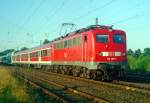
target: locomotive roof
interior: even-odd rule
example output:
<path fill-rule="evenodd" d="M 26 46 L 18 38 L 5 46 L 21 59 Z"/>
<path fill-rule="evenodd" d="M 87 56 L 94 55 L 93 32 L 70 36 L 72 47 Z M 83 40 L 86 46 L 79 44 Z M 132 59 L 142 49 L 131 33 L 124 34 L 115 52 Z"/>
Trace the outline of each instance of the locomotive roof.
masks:
<path fill-rule="evenodd" d="M 90 30 L 99 29 L 112 29 L 112 26 L 98 25 L 91 25 L 85 28 L 82 28 L 73 32 L 71 32 L 67 34 L 64 36 L 59 37 L 51 41 L 47 44 L 40 46 L 34 47 L 30 49 L 22 51 L 19 51 L 14 54 L 20 54 L 21 52 L 21 54 L 30 52 L 40 50 L 42 50 L 42 48 L 48 48 L 49 47 L 50 49 L 50 45 L 57 41 L 65 38 L 70 36 L 75 35 L 79 33 L 82 33 Z"/>
<path fill-rule="evenodd" d="M 64 38 L 72 35 L 76 35 L 76 34 L 85 32 L 90 30 L 97 29 L 112 29 L 112 26 L 98 25 L 91 25 L 85 28 L 82 28 L 73 32 L 71 32 L 69 33 L 64 36 L 59 37 L 49 42 L 54 42 L 58 40 L 60 40 Z"/>

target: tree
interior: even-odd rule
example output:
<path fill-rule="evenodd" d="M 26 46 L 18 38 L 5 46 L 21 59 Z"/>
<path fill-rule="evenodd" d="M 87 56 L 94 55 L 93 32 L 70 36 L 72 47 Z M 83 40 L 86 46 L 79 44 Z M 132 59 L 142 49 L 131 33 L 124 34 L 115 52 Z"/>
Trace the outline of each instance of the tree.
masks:
<path fill-rule="evenodd" d="M 150 56 L 150 48 L 145 48 L 144 51 L 143 55 L 146 56 Z"/>
<path fill-rule="evenodd" d="M 135 57 L 137 58 L 142 54 L 140 49 L 137 49 L 136 51 L 135 49 L 134 56 Z"/>
<path fill-rule="evenodd" d="M 23 49 L 22 47 L 20 51 L 28 50 L 28 48 L 27 47 L 23 47 Z"/>
<path fill-rule="evenodd" d="M 43 43 L 44 44 L 46 44 L 50 42 L 48 39 L 45 39 Z"/>
<path fill-rule="evenodd" d="M 14 51 L 14 49 L 8 49 L 2 52 L 0 52 L 0 56 L 1 56 L 5 55 Z"/>
<path fill-rule="evenodd" d="M 130 49 L 126 52 L 128 52 L 128 55 L 134 56 L 134 53 L 132 49 Z"/>

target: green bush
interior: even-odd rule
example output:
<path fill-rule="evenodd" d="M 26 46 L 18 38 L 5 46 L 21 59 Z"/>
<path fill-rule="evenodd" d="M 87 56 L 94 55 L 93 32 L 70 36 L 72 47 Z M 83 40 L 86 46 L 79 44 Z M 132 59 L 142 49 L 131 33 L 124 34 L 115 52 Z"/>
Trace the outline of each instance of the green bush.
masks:
<path fill-rule="evenodd" d="M 130 55 L 128 57 L 128 63 L 131 71 L 142 72 L 146 72 L 150 73 L 150 57 L 148 56 L 141 55 L 137 58 Z"/>

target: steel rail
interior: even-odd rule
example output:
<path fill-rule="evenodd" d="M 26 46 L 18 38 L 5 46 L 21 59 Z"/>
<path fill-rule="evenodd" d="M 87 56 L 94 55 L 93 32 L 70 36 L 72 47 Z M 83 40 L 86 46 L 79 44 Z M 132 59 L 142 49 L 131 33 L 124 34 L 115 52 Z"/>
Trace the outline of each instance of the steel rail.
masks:
<path fill-rule="evenodd" d="M 150 91 L 146 89 L 138 87 L 131 85 L 125 84 L 115 83 L 111 82 L 113 83 L 110 83 L 99 81 L 88 79 L 77 77 L 75 77 L 67 75 L 63 75 L 61 74 L 49 72 L 43 71 L 38 71 L 41 72 L 51 75 L 49 74 L 53 75 L 51 74 L 56 75 L 57 74 L 57 76 L 59 76 L 72 79 L 78 80 L 86 82 L 90 82 L 96 84 L 109 86 L 123 89 L 127 90 L 140 92 L 146 94 L 144 93 L 149 94 L 150 94 Z"/>
<path fill-rule="evenodd" d="M 83 97 L 87 98 L 91 100 L 96 103 L 111 103 L 107 101 L 98 97 L 85 93 L 72 88 L 64 86 L 65 85 L 60 84 L 50 81 L 49 80 L 45 78 L 41 78 L 37 76 L 35 78 L 32 74 L 32 76 L 28 74 L 22 74 L 25 76 L 29 78 L 29 77 L 34 78 L 43 82 L 47 84 L 56 86 L 63 89 L 65 88 L 67 92 L 68 91 L 71 92 L 80 96 Z"/>
<path fill-rule="evenodd" d="M 21 75 L 17 75 L 18 78 L 19 76 L 19 78 L 24 80 L 24 81 L 28 83 L 32 86 L 36 88 L 41 90 L 41 91 L 49 96 L 49 97 L 54 98 L 57 102 L 62 103 L 69 103 L 69 102 L 58 96 L 46 89 L 40 86 L 36 83 L 35 83 Z"/>

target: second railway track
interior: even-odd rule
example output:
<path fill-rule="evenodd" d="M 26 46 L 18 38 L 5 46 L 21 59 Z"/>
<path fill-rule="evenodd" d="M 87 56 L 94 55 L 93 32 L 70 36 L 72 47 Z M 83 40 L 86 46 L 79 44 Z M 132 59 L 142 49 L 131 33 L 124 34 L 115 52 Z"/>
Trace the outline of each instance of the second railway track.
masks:
<path fill-rule="evenodd" d="M 79 103 L 77 102 L 84 103 L 94 103 L 92 102 L 99 103 L 109 103 L 109 102 L 103 99 L 90 95 L 90 94 L 79 91 L 71 87 L 68 87 L 68 86 L 57 83 L 56 83 L 53 81 L 49 81 L 49 79 L 41 76 L 39 73 L 35 73 L 39 75 L 32 75 L 28 73 L 23 72 L 19 72 L 17 71 L 16 73 L 23 78 L 29 80 L 31 82 L 35 82 L 33 83 L 38 84 L 46 87 L 47 88 L 52 88 L 47 90 L 48 92 L 48 90 L 55 93 L 53 94 L 57 96 L 54 97 L 57 97 L 60 102 L 60 103 L 64 102 L 62 103 Z M 53 91 L 56 90 L 57 87 L 57 91 Z"/>
<path fill-rule="evenodd" d="M 59 74 L 55 73 L 51 73 L 44 71 L 32 69 L 30 70 L 21 69 L 19 70 L 18 68 L 19 72 L 27 74 L 32 74 L 32 76 L 43 78 L 47 78 L 44 80 L 51 82 L 65 86 L 62 88 L 71 88 L 75 92 L 79 91 L 83 93 L 88 94 L 93 97 L 100 98 L 101 98 L 104 100 L 114 103 L 146 103 L 150 102 L 150 94 L 149 90 L 141 88 L 135 87 L 129 85 L 125 85 L 113 83 L 108 83 L 91 80 L 86 79 L 82 78 L 74 77 L 66 75 Z M 91 100 L 95 100 L 97 99 L 93 99 Z"/>
<path fill-rule="evenodd" d="M 86 79 L 77 77 L 73 77 L 71 76 L 54 73 L 49 72 L 40 70 L 32 69 L 23 69 L 19 68 L 14 70 L 19 72 L 17 73 L 25 73 L 29 75 L 31 75 L 35 77 L 46 78 L 46 81 L 52 82 L 57 84 L 65 86 L 63 87 L 65 88 L 69 88 L 74 89 L 74 92 L 79 91 L 83 93 L 88 94 L 94 97 L 100 98 L 106 102 L 117 103 L 149 103 L 150 101 L 150 91 L 144 88 L 140 88 L 128 85 L 123 85 L 119 83 L 116 84 L 112 83 L 108 83 L 91 80 Z M 91 100 L 90 98 L 89 100 Z"/>
<path fill-rule="evenodd" d="M 69 78 L 73 80 L 74 79 L 75 80 L 79 80 L 85 82 L 90 82 L 94 84 L 103 85 L 110 86 L 123 89 L 128 90 L 135 91 L 143 93 L 150 94 L 150 90 L 149 92 L 150 88 L 150 84 L 149 86 L 144 86 L 140 84 L 128 82 L 122 81 L 114 81 L 111 83 L 104 82 L 92 80 L 87 79 L 83 78 L 70 76 L 66 75 L 58 74 L 59 73 L 54 73 L 43 71 L 39 71 L 45 73 L 49 75 L 54 75 L 54 74 L 64 78 L 68 78 L 67 79 Z"/>

